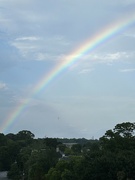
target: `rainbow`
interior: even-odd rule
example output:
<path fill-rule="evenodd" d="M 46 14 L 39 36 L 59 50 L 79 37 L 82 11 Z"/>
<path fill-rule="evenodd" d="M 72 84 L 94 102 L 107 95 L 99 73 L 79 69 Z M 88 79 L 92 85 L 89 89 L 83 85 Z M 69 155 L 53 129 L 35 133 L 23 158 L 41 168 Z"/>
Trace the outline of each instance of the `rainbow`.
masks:
<path fill-rule="evenodd" d="M 135 13 L 133 13 L 128 16 L 127 16 L 112 24 L 106 27 L 98 33 L 93 36 L 85 42 L 79 47 L 68 55 L 63 59 L 61 59 L 59 64 L 52 69 L 48 74 L 43 76 L 39 82 L 34 87 L 30 97 L 25 99 L 23 102 L 22 102 L 10 113 L 9 114 L 0 128 L 1 133 L 2 132 L 6 132 L 9 128 L 10 130 L 10 126 L 14 124 L 19 116 L 28 105 L 32 99 L 32 97 L 38 93 L 43 89 L 57 76 L 63 71 L 69 67 L 82 57 L 85 54 L 89 52 L 90 52 L 101 44 L 105 42 L 109 39 L 121 32 L 125 29 L 131 25 L 135 22 Z"/>

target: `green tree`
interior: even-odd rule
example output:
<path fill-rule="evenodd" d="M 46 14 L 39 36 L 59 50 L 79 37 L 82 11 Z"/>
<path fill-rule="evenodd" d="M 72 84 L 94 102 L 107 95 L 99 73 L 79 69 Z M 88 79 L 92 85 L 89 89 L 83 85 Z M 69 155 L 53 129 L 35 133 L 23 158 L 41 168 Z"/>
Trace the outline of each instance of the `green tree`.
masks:
<path fill-rule="evenodd" d="M 113 152 L 114 151 L 124 150 L 125 148 L 125 150 L 130 149 L 134 149 L 135 145 L 135 138 L 134 134 L 135 128 L 135 123 L 125 122 L 126 123 L 117 124 L 113 130 L 109 130 L 107 131 L 106 132 L 104 136 L 100 138 L 100 142 L 103 149 L 110 150 Z"/>
<path fill-rule="evenodd" d="M 8 151 L 8 147 L 7 146 L 4 146 L 0 147 L 0 171 L 8 171 L 10 169 L 11 163 L 11 158 Z"/>
<path fill-rule="evenodd" d="M 38 180 L 43 179 L 45 174 L 47 174 L 50 168 L 56 165 L 56 164 L 58 160 L 58 154 L 57 154 L 55 149 L 53 148 L 46 147 L 46 149 L 36 150 L 36 149 L 32 151 L 31 155 L 28 161 L 28 177 L 32 179 L 36 179 L 39 176 Z M 34 170 L 34 174 L 33 176 L 33 172 Z"/>
<path fill-rule="evenodd" d="M 80 154 L 81 152 L 82 146 L 79 144 L 75 144 L 71 147 L 71 151 L 72 150 L 74 154 Z"/>
<path fill-rule="evenodd" d="M 25 130 L 21 130 L 23 131 L 19 131 L 16 136 L 17 136 L 17 139 L 20 140 L 32 140 L 35 136 L 31 131 Z"/>
<path fill-rule="evenodd" d="M 16 140 L 16 135 L 12 133 L 10 133 L 6 135 L 7 138 L 14 141 Z"/>
<path fill-rule="evenodd" d="M 6 136 L 2 133 L 0 133 L 0 146 L 5 146 L 7 144 L 7 140 Z"/>
<path fill-rule="evenodd" d="M 50 168 L 48 172 L 45 176 L 46 179 L 49 180 L 61 180 L 61 175 L 60 171 L 55 169 L 56 168 Z"/>
<path fill-rule="evenodd" d="M 56 138 L 46 138 L 45 137 L 44 142 L 46 145 L 47 146 L 53 148 L 55 148 L 56 150 L 56 148 L 59 143 L 58 143 Z"/>
<path fill-rule="evenodd" d="M 73 179 L 78 180 L 82 180 L 83 175 L 84 171 L 84 167 L 82 166 L 85 165 L 81 162 L 83 162 L 83 158 L 81 157 L 73 156 L 75 157 L 70 157 L 66 160 L 62 160 L 58 161 L 58 162 L 55 167 L 56 168 L 51 168 L 48 172 L 45 177 L 49 180 L 53 180 L 57 179 L 62 180 L 66 180 L 70 179 L 71 180 Z"/>
<path fill-rule="evenodd" d="M 74 180 L 74 176 L 72 172 L 70 170 L 66 169 L 65 168 L 61 175 L 61 179 L 64 180 Z"/>
<path fill-rule="evenodd" d="M 10 171 L 9 171 L 7 176 L 8 176 L 9 179 L 16 180 L 22 179 L 22 177 L 20 171 L 16 162 L 12 164 L 11 167 Z"/>
<path fill-rule="evenodd" d="M 114 130 L 114 133 L 119 135 L 123 137 L 130 138 L 134 136 L 135 128 L 135 123 L 127 122 L 123 122 L 125 123 L 117 124 L 113 130 Z"/>

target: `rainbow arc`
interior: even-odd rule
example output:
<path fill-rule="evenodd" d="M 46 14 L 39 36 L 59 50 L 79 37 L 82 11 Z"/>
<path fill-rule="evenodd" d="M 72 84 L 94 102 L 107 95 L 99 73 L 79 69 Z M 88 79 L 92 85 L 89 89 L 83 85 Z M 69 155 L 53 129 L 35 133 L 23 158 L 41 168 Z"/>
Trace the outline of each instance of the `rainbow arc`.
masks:
<path fill-rule="evenodd" d="M 17 119 L 19 116 L 28 105 L 30 102 L 33 96 L 40 92 L 43 89 L 55 78 L 63 71 L 69 67 L 81 58 L 85 54 L 89 53 L 100 45 L 104 43 L 111 38 L 121 32 L 122 32 L 131 25 L 135 22 L 135 13 L 131 14 L 129 16 L 119 20 L 120 21 L 115 22 L 110 25 L 106 27 L 101 31 L 93 36 L 88 40 L 86 41 L 79 47 L 64 58 L 59 61 L 60 63 L 53 68 L 47 75 L 45 74 L 38 83 L 34 87 L 30 97 L 26 98 L 26 100 L 22 102 L 11 112 L 9 114 L 0 128 L 0 131 L 3 132 L 7 131 L 10 127 L 11 125 L 17 121 Z"/>

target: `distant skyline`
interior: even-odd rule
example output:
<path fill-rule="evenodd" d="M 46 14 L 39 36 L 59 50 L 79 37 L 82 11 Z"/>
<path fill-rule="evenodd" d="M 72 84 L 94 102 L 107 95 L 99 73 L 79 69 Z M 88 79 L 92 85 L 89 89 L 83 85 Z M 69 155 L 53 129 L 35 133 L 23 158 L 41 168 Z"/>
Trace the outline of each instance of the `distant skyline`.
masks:
<path fill-rule="evenodd" d="M 135 45 L 135 0 L 119 1 L 108 2 L 107 0 L 103 0 L 100 6 L 98 1 L 85 0 L 83 1 L 72 0 L 46 1 L 36 0 L 22 1 L 12 0 L 9 2 L 6 0 L 0 0 L 0 97 L 0 129 L 3 133 L 7 133 L 11 132 L 16 133 L 21 130 L 29 130 L 34 133 L 37 137 L 73 137 L 98 138 L 102 136 L 106 130 L 111 129 L 118 123 L 129 121 L 134 123 L 135 119 Z M 91 38 L 98 37 L 104 30 L 106 33 L 108 25 L 112 30 L 117 22 L 117 32 L 110 36 L 100 44 L 91 50 L 90 49 L 84 53 L 83 48 L 87 41 L 92 42 Z M 75 61 L 76 55 L 79 55 Z M 48 79 L 50 75 L 51 81 Z M 62 71 L 61 73 L 56 73 Z"/>

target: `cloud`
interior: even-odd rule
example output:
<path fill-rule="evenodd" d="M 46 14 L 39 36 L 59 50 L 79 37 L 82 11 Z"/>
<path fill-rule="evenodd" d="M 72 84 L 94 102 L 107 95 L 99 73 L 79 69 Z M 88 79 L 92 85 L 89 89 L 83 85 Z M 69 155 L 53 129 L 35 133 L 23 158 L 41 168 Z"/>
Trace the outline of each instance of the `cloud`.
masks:
<path fill-rule="evenodd" d="M 102 52 L 104 53 L 96 52 L 98 53 L 94 53 L 85 55 L 85 54 L 81 57 L 79 61 L 78 61 L 70 68 L 71 70 L 77 68 L 79 69 L 79 74 L 82 74 L 90 72 L 94 70 L 93 67 L 97 64 L 103 64 L 112 65 L 113 63 L 122 62 L 128 62 L 126 61 L 130 62 L 134 56 L 134 52 L 120 52 L 108 53 Z"/>
<path fill-rule="evenodd" d="M 62 57 L 58 55 L 54 55 L 52 54 L 39 52 L 39 54 L 38 52 L 35 56 L 35 60 L 38 61 L 47 61 L 45 60 L 50 61 L 56 61 L 60 60 L 60 57 Z"/>
<path fill-rule="evenodd" d="M 40 37 L 32 36 L 25 36 L 23 37 L 18 37 L 14 39 L 14 40 L 10 42 L 11 46 L 15 47 L 20 53 L 20 55 L 26 58 L 27 59 L 29 59 L 31 56 L 33 60 L 33 54 L 34 56 L 36 52 L 37 53 L 40 49 Z"/>
<path fill-rule="evenodd" d="M 21 55 L 27 59 L 31 59 L 40 61 L 47 60 L 49 55 L 50 58 L 58 56 L 62 54 L 66 54 L 75 47 L 75 40 L 77 40 L 80 35 L 79 40 L 83 35 L 83 39 L 87 38 L 95 32 L 96 29 L 90 30 L 97 27 L 91 26 L 92 21 L 93 23 L 93 17 L 98 19 L 94 20 L 95 22 L 99 21 L 103 17 L 95 16 L 96 11 L 92 9 L 98 3 L 91 1 L 85 0 L 84 3 L 78 3 L 77 0 L 73 2 L 71 1 L 59 1 L 55 8 L 51 5 L 55 2 L 52 1 L 46 2 L 39 2 L 36 0 L 27 2 L 26 0 L 22 1 L 13 0 L 12 2 L 5 1 L 1 1 L 3 6 L 8 8 L 2 11 L 2 19 L 8 21 L 4 28 L 4 23 L 3 24 L 4 29 L 6 29 L 10 35 L 15 36 L 11 44 L 18 49 Z M 109 3 L 105 0 L 101 6 L 107 6 L 106 11 L 110 11 L 107 9 L 110 8 L 113 2 Z M 114 60 L 118 59 L 118 54 L 114 54 L 116 55 L 112 57 L 106 57 Z M 98 7 L 99 9 L 99 15 L 103 14 L 102 8 Z M 87 16 L 90 11 L 92 11 L 93 16 Z M 93 5 L 91 6 L 86 6 L 88 4 Z M 22 37 L 19 37 L 21 33 Z M 71 39 L 73 41 L 71 44 Z"/>
<path fill-rule="evenodd" d="M 36 41 L 40 39 L 40 38 L 32 36 L 28 36 L 30 37 L 23 37 L 17 38 L 14 40 L 19 41 L 27 41 L 25 40 L 32 41 Z"/>
<path fill-rule="evenodd" d="M 5 83 L 1 82 L 0 83 L 0 90 L 4 90 L 7 89 L 7 85 Z"/>
<path fill-rule="evenodd" d="M 128 69 L 120 69 L 119 71 L 124 73 L 131 72 L 135 72 L 135 68 L 130 68 Z"/>
<path fill-rule="evenodd" d="M 56 60 L 60 59 L 64 52 L 66 55 L 66 51 L 71 48 L 68 47 L 72 44 L 62 36 L 45 37 L 33 36 L 25 36 L 23 37 L 18 37 L 13 40 L 10 42 L 11 46 L 15 47 L 25 59 L 32 60 L 42 61 L 47 60 Z"/>
<path fill-rule="evenodd" d="M 133 33 L 124 33 L 124 36 L 132 38 L 135 38 L 135 34 Z"/>
<path fill-rule="evenodd" d="M 120 51 L 122 52 L 106 53 L 108 52 L 100 53 L 101 52 L 97 53 L 93 53 L 88 55 L 84 55 L 81 59 L 88 61 L 92 60 L 91 61 L 93 62 L 98 63 L 111 63 L 123 60 L 123 59 L 127 59 L 133 56 L 134 54 L 134 52 L 124 52 Z"/>
<path fill-rule="evenodd" d="M 98 60 L 105 63 L 117 61 L 129 58 L 129 56 L 130 58 L 132 54 L 127 52 L 116 52 L 114 53 L 106 53 L 95 55 L 92 57 L 96 60 Z"/>
<path fill-rule="evenodd" d="M 132 9 L 131 7 L 135 0 L 118 0 L 111 1 L 105 0 L 98 6 L 98 0 L 86 0 L 82 1 L 74 0 L 59 0 L 58 2 L 53 0 L 46 1 L 30 0 L 0 0 L 1 11 L 0 12 L 0 72 L 1 77 L 0 88 L 0 101 L 1 107 L 8 106 L 3 116 L 9 115 L 13 108 L 18 107 L 18 104 L 25 104 L 27 97 L 42 99 L 45 103 L 38 103 L 31 101 L 25 110 L 28 111 L 17 118 L 19 123 L 22 115 L 20 129 L 24 127 L 30 128 L 35 127 L 39 133 L 41 128 L 44 134 L 44 127 L 48 127 L 46 131 L 53 133 L 54 129 L 52 125 L 54 119 L 58 120 L 58 117 L 67 123 L 62 125 L 56 121 L 54 125 L 58 125 L 58 132 L 65 134 L 65 130 L 69 134 L 74 134 L 68 125 L 70 124 L 80 130 L 86 135 L 89 128 L 88 133 L 94 129 L 91 125 L 92 118 L 94 123 L 98 124 L 99 128 L 95 127 L 96 132 L 104 124 L 108 123 L 108 118 L 112 123 L 116 113 L 120 114 L 118 119 L 124 119 L 127 113 L 127 119 L 131 118 L 131 107 L 123 109 L 120 113 L 116 110 L 124 104 L 123 102 L 118 104 L 118 97 L 114 105 L 110 99 L 106 102 L 99 99 L 100 96 L 111 94 L 116 94 L 121 95 L 122 93 L 127 96 L 134 96 L 134 89 L 129 86 L 126 89 L 126 85 L 131 83 L 130 79 L 122 79 L 125 83 L 121 84 L 121 79 L 125 76 L 117 76 L 116 72 L 119 68 L 121 72 L 134 72 L 134 59 L 135 55 L 134 46 L 134 24 L 128 25 L 119 31 L 115 37 L 115 34 L 91 51 L 87 51 L 77 56 L 74 52 L 80 52 L 81 47 L 83 48 L 86 42 L 100 32 L 110 24 L 126 16 L 127 13 L 131 13 Z M 69 62 L 68 73 L 62 73 L 48 87 L 41 91 L 35 96 L 32 95 L 36 86 L 47 73 L 58 64 L 63 64 L 63 62 Z M 99 95 L 97 102 L 94 98 L 93 100 L 87 98 L 88 95 L 95 96 Z M 81 99 L 77 101 L 68 97 L 74 94 Z M 59 104 L 61 95 L 67 97 L 62 99 Z M 86 97 L 87 101 L 81 97 L 82 95 Z M 112 63 L 112 67 L 105 66 Z M 125 33 L 125 36 L 121 35 L 121 32 Z M 3 113 L 3 108 L 1 110 L 1 117 Z M 41 124 L 36 120 L 40 119 Z M 110 107 L 107 105 L 110 101 Z M 134 119 L 134 110 L 132 113 Z M 25 124 L 27 126 L 21 126 Z"/>
<path fill-rule="evenodd" d="M 90 69 L 83 69 L 78 73 L 81 74 L 86 74 L 91 72 L 95 70 L 92 68 Z"/>

